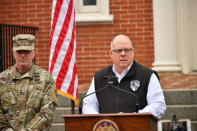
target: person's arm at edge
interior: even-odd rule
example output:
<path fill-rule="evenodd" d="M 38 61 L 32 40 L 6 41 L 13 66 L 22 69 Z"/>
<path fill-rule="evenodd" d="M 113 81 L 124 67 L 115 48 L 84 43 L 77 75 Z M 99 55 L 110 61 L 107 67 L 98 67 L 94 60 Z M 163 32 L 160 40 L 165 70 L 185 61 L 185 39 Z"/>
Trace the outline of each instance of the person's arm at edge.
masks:
<path fill-rule="evenodd" d="M 3 109 L 1 105 L 1 101 L 0 103 L 0 130 L 2 131 L 6 131 L 8 129 L 12 129 L 13 130 L 6 118 L 2 109 Z M 1 87 L 2 86 L 4 85 L 3 82 L 0 81 L 0 89 Z M 1 78 L 0 77 L 0 79 L 1 79 Z"/>
<path fill-rule="evenodd" d="M 99 106 L 98 101 L 96 95 L 96 93 L 92 94 L 91 95 L 84 98 L 83 101 L 82 114 L 98 114 L 99 112 Z M 88 91 L 87 94 L 89 94 L 93 92 L 95 92 L 95 86 L 94 77 L 92 81 L 92 82 Z"/>
<path fill-rule="evenodd" d="M 163 116 L 166 110 L 166 105 L 164 95 L 159 81 L 155 74 L 153 73 L 151 76 L 150 81 L 148 86 L 147 97 L 147 105 L 144 109 L 140 110 L 139 109 L 139 113 L 146 113 L 148 112 L 154 115 L 155 117 L 160 118 Z"/>
<path fill-rule="evenodd" d="M 9 126 L 9 124 L 5 116 L 4 115 L 3 111 L 2 110 L 1 108 L 0 110 L 0 130 L 2 131 L 6 131 L 6 130 L 11 128 L 11 126 Z"/>
<path fill-rule="evenodd" d="M 51 125 L 53 120 L 55 116 L 55 110 L 58 103 L 57 96 L 57 92 L 56 87 L 54 81 L 52 79 L 50 80 L 54 82 L 49 83 L 49 85 L 47 87 L 46 93 L 44 97 L 43 102 L 41 104 L 41 108 L 40 113 L 39 111 L 36 115 L 25 127 L 26 128 L 31 130 L 32 129 L 34 130 L 42 128 L 45 124 L 46 125 L 50 126 Z"/>

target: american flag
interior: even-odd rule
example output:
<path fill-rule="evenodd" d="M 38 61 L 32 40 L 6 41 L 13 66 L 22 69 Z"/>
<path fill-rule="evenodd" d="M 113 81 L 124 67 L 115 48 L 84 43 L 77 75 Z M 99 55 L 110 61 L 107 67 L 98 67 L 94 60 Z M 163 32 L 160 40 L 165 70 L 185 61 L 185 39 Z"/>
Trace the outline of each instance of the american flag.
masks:
<path fill-rule="evenodd" d="M 76 48 L 75 29 L 76 25 L 75 24 L 75 1 L 73 0 L 53 0 L 52 13 L 51 27 L 50 46 L 49 70 L 49 71 L 53 76 L 53 77 L 56 82 L 56 86 L 58 94 L 65 96 L 73 100 L 78 106 L 78 81 L 76 63 Z"/>

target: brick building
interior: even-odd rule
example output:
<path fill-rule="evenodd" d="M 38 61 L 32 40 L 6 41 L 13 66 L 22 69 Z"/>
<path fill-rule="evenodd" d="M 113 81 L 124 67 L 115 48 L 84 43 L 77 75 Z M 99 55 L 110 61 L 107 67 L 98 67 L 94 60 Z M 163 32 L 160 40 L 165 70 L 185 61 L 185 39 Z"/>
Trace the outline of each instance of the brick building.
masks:
<path fill-rule="evenodd" d="M 81 0 L 76 0 L 76 24 L 77 60 L 77 66 L 79 83 L 79 87 L 83 87 L 88 88 L 95 71 L 108 65 L 112 64 L 108 52 L 111 39 L 118 34 L 124 34 L 129 36 L 132 40 L 135 51 L 135 60 L 146 66 L 154 69 L 160 72 L 162 88 L 167 89 L 172 89 L 176 88 L 189 89 L 187 88 L 196 89 L 197 87 L 197 76 L 196 72 L 197 68 L 197 59 L 194 57 L 197 56 L 197 36 L 197 18 L 195 14 L 197 10 L 197 1 L 195 0 L 144 0 L 97 0 L 98 3 L 92 8 L 86 9 Z M 0 24 L 4 24 L 24 26 L 35 27 L 37 28 L 36 33 L 36 64 L 48 70 L 51 19 L 52 0 L 0 0 Z M 196 118 L 193 123 L 196 124 Z"/>
<path fill-rule="evenodd" d="M 77 1 L 76 6 L 76 24 L 77 22 L 76 30 L 77 52 L 77 66 L 79 83 L 79 87 L 87 86 L 90 82 L 93 76 L 94 72 L 112 63 L 108 54 L 110 40 L 117 34 L 123 34 L 127 35 L 132 39 L 135 50 L 135 59 L 140 63 L 146 66 L 154 69 L 160 72 L 171 72 L 175 77 L 171 77 L 167 74 L 161 74 L 161 82 L 164 88 L 180 88 L 179 81 L 175 85 L 167 81 L 176 79 L 177 75 L 183 78 L 187 78 L 185 85 L 189 84 L 193 86 L 181 87 L 182 88 L 196 88 L 196 75 L 194 73 L 197 69 L 197 61 L 194 57 L 197 55 L 195 50 L 197 47 L 196 43 L 197 39 L 194 35 L 197 33 L 196 26 L 197 19 L 195 16 L 196 7 L 195 0 L 168 1 L 152 0 L 101 0 L 97 2 L 97 6 L 93 8 L 87 9 L 83 7 L 82 1 Z M 0 0 L 0 24 L 6 24 L 24 26 L 34 27 L 38 29 L 36 32 L 36 64 L 48 70 L 49 53 L 50 33 L 52 1 L 42 0 Z M 187 77 L 185 73 L 192 77 Z"/>
<path fill-rule="evenodd" d="M 194 16 L 195 6 L 194 0 L 182 1 L 177 2 L 173 1 L 164 1 L 166 2 L 151 0 L 108 0 L 102 0 L 96 4 L 103 5 L 97 8 L 97 13 L 102 15 L 95 15 L 94 10 L 91 10 L 87 13 L 86 9 L 82 8 L 80 1 L 76 3 L 76 20 L 77 24 L 76 29 L 77 51 L 77 66 L 78 70 L 79 86 L 90 82 L 95 71 L 112 63 L 111 62 L 108 54 L 109 44 L 113 36 L 120 34 L 128 35 L 132 39 L 135 50 L 135 59 L 140 63 L 148 67 L 153 67 L 155 70 L 167 72 L 171 71 L 187 73 L 191 73 L 197 69 L 197 63 L 194 57 L 196 55 L 195 50 L 196 46 L 195 41 L 197 41 L 194 35 L 189 36 L 191 32 L 195 34 L 196 30 L 190 30 L 197 28 L 194 24 L 196 20 Z M 36 32 L 37 41 L 36 44 L 36 64 L 48 70 L 50 32 L 52 1 L 44 0 L 0 0 L 0 23 L 3 24 L 17 25 L 35 27 L 39 29 Z M 188 23 L 186 16 L 190 16 L 191 19 Z M 187 27 L 190 23 L 194 27 Z M 185 10 L 190 7 L 192 8 L 189 10 Z M 167 11 L 165 7 L 169 7 Z M 182 8 L 183 5 L 186 8 Z"/>
<path fill-rule="evenodd" d="M 151 68 L 154 61 L 154 56 L 153 33 L 153 21 L 152 0 L 145 0 L 139 1 L 131 0 L 129 1 L 110 1 L 110 12 L 113 16 L 113 19 L 109 23 L 101 22 L 92 22 L 87 23 L 81 22 L 77 22 L 76 30 L 77 50 L 77 62 L 78 72 L 79 84 L 89 83 L 91 80 L 95 71 L 108 65 L 111 64 L 110 58 L 108 54 L 109 44 L 113 36 L 119 34 L 125 34 L 129 36 L 133 41 L 133 45 L 136 51 L 136 55 L 135 57 L 137 61 Z M 44 0 L 41 1 L 37 0 L 15 0 L 11 1 L 7 0 L 1 0 L 0 6 L 0 23 L 6 24 L 28 26 L 37 27 L 38 29 L 36 33 L 37 42 L 36 43 L 36 64 L 48 70 L 49 51 L 50 35 L 51 11 L 52 5 L 52 1 Z"/>

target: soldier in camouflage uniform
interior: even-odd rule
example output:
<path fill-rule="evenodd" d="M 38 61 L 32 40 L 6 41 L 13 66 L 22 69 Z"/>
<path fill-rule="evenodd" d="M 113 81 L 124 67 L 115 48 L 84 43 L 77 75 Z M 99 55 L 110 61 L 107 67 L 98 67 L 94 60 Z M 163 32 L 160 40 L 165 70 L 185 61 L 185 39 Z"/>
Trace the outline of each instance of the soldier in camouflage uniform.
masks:
<path fill-rule="evenodd" d="M 37 131 L 42 130 L 42 131 L 49 130 L 49 126 L 51 126 L 55 113 L 55 109 L 57 105 L 57 93 L 54 81 L 50 73 L 45 70 L 40 68 L 32 63 L 35 56 L 34 45 L 35 41 L 35 37 L 32 35 L 22 34 L 18 34 L 13 39 L 13 53 L 16 63 L 15 65 L 9 68 L 0 74 L 0 130 L 7 131 L 24 131 L 33 130 Z"/>

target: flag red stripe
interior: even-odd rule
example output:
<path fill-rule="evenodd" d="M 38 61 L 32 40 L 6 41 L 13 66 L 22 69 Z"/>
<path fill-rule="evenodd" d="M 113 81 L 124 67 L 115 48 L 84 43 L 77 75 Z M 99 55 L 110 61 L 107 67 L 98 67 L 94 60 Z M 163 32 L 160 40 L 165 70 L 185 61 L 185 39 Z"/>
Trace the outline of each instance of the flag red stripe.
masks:
<path fill-rule="evenodd" d="M 69 87 L 67 91 L 67 93 L 71 94 L 72 95 L 73 95 L 74 89 L 74 85 L 76 77 L 76 71 L 77 73 L 76 67 L 76 63 L 75 63 L 73 71 L 72 79 Z"/>
<path fill-rule="evenodd" d="M 63 1 L 64 0 L 58 0 L 56 3 L 54 14 L 53 19 L 51 30 L 50 41 L 50 47 L 51 49 L 51 44 L 54 32 L 57 21 L 59 16 Z"/>
<path fill-rule="evenodd" d="M 72 13 L 73 4 L 73 0 L 71 0 L 69 4 L 67 14 L 65 20 L 64 18 L 63 28 L 62 26 L 61 32 L 55 47 L 55 51 L 54 51 L 51 63 L 50 72 L 52 73 L 54 66 L 56 62 L 57 57 L 59 53 L 59 51 L 63 43 L 68 30 L 69 24 L 71 19 Z"/>
<path fill-rule="evenodd" d="M 77 88 L 78 84 L 76 87 L 76 99 L 78 99 L 78 86 Z M 77 102 L 77 104 L 78 104 L 78 103 Z"/>
<path fill-rule="evenodd" d="M 70 85 L 67 91 L 69 94 L 73 95 L 74 90 L 75 88 L 74 89 L 75 85 L 75 81 L 77 73 L 76 61 L 75 60 L 75 65 L 74 65 L 72 79 Z M 75 24 L 75 20 L 74 18 L 74 22 Z M 75 58 L 76 60 L 76 56 L 75 54 Z M 74 32 L 73 31 L 73 33 L 74 33 Z M 76 55 L 76 52 L 75 53 Z"/>
<path fill-rule="evenodd" d="M 67 73 L 69 67 L 73 52 L 74 46 L 75 30 L 75 23 L 73 23 L 73 27 L 72 34 L 71 42 L 70 43 L 65 57 L 61 68 L 57 78 L 56 81 L 56 85 L 57 87 L 55 88 L 60 89 Z"/>

